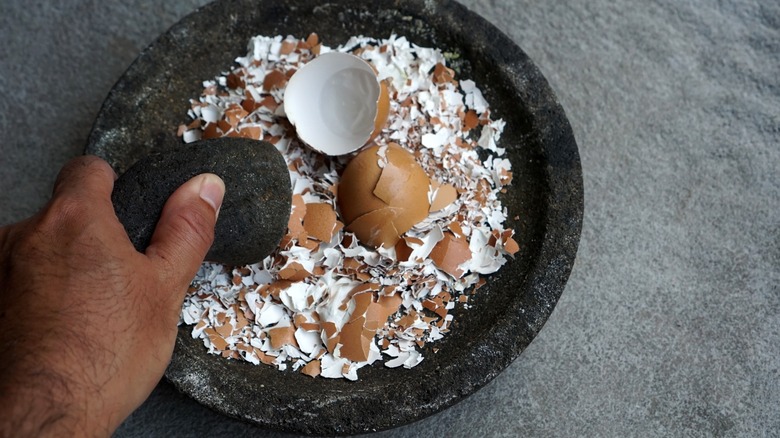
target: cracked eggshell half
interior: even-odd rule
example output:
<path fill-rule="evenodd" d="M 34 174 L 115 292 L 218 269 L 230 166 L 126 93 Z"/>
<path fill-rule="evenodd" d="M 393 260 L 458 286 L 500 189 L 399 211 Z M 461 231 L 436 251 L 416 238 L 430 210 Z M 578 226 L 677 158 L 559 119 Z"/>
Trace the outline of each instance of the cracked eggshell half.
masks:
<path fill-rule="evenodd" d="M 362 151 L 349 162 L 342 175 L 338 189 L 337 202 L 347 230 L 353 232 L 363 244 L 374 247 L 392 248 L 403 234 L 428 216 L 430 205 L 428 195 L 430 179 L 411 153 L 397 144 L 391 143 L 386 146 L 372 146 Z"/>
<path fill-rule="evenodd" d="M 339 52 L 330 52 L 321 55 L 308 62 L 294 74 L 287 85 L 284 98 L 284 106 L 287 117 L 294 126 L 300 139 L 314 149 L 325 154 L 333 156 L 346 154 L 354 151 L 365 145 L 378 135 L 385 123 L 389 113 L 389 96 L 386 84 L 378 79 L 377 74 L 367 62 L 352 54 Z"/>

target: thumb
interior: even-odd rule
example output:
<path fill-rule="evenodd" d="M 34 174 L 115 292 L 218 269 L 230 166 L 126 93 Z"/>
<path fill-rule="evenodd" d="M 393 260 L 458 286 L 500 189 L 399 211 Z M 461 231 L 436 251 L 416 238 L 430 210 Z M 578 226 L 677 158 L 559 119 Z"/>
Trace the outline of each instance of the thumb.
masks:
<path fill-rule="evenodd" d="M 161 268 L 160 277 L 173 286 L 185 288 L 193 278 L 213 242 L 215 225 L 225 191 L 225 183 L 215 174 L 201 174 L 187 181 L 170 196 L 165 205 L 149 245 L 144 253 Z"/>

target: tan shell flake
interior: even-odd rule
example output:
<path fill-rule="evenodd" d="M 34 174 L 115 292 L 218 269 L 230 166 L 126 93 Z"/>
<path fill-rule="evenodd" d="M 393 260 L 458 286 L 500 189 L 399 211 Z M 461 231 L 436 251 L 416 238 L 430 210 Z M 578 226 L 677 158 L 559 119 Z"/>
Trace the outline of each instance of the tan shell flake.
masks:
<path fill-rule="evenodd" d="M 479 125 L 479 118 L 477 114 L 474 110 L 470 110 L 466 112 L 463 123 L 463 131 L 469 131 L 473 129 Z"/>
<path fill-rule="evenodd" d="M 321 371 L 321 363 L 318 359 L 314 359 L 306 364 L 305 366 L 301 368 L 301 373 L 307 375 L 311 377 L 316 377 L 320 375 Z"/>
<path fill-rule="evenodd" d="M 514 256 L 519 250 L 520 249 L 518 244 L 512 237 L 508 237 L 504 243 L 504 250 L 508 253 Z"/>
<path fill-rule="evenodd" d="M 283 87 L 288 81 L 288 77 L 282 72 L 278 70 L 272 70 L 264 77 L 263 87 L 268 93 L 274 89 Z"/>
<path fill-rule="evenodd" d="M 287 39 L 282 42 L 280 50 L 280 54 L 285 55 L 287 55 L 291 53 L 297 49 L 298 45 L 298 41 L 296 40 Z"/>
<path fill-rule="evenodd" d="M 203 331 L 208 337 L 214 347 L 219 351 L 223 351 L 228 348 L 228 344 L 223 337 L 218 334 L 213 328 L 207 328 Z"/>
<path fill-rule="evenodd" d="M 272 349 L 278 350 L 282 348 L 286 345 L 291 345 L 297 347 L 297 342 L 294 335 L 295 331 L 295 328 L 291 326 L 287 326 L 283 327 L 276 327 L 269 330 L 268 334 L 270 338 Z"/>
<path fill-rule="evenodd" d="M 437 84 L 448 83 L 456 83 L 454 70 L 447 67 L 441 63 L 437 63 L 434 68 L 433 77 L 433 82 Z"/>
<path fill-rule="evenodd" d="M 453 234 L 449 232 L 445 232 L 442 240 L 437 243 L 432 250 L 429 256 L 433 261 L 435 265 L 455 278 L 459 278 L 466 272 L 459 266 L 471 259 L 472 255 L 469 247 L 469 243 L 466 239 L 457 237 Z"/>
<path fill-rule="evenodd" d="M 294 282 L 301 281 L 309 277 L 312 273 L 306 270 L 300 262 L 294 261 L 287 264 L 284 268 L 279 271 L 279 275 L 282 279 Z"/>
<path fill-rule="evenodd" d="M 390 316 L 396 313 L 399 309 L 403 301 L 402 297 L 398 293 L 388 296 L 379 296 L 378 301 L 369 305 L 366 312 L 366 320 L 369 327 L 374 326 L 376 331 L 377 330 L 384 326 Z"/>
<path fill-rule="evenodd" d="M 290 217 L 288 221 L 288 235 L 291 239 L 295 239 L 299 241 L 305 240 L 308 234 L 303 224 L 307 209 L 306 204 L 303 198 L 300 194 L 294 194 L 292 200 L 292 209 Z"/>
<path fill-rule="evenodd" d="M 457 200 L 458 194 L 457 189 L 453 186 L 449 184 L 443 184 L 432 181 L 431 185 L 434 195 L 430 208 L 430 212 L 434 212 L 442 210 Z"/>
<path fill-rule="evenodd" d="M 362 362 L 367 361 L 370 348 L 370 343 L 376 333 L 365 327 L 365 317 L 362 316 L 347 323 L 341 330 L 340 341 L 342 345 L 341 352 L 341 356 L 355 362 Z"/>
<path fill-rule="evenodd" d="M 330 242 L 333 237 L 343 226 L 341 222 L 337 220 L 337 216 L 335 211 L 329 203 L 307 203 L 306 210 L 303 220 L 303 227 L 307 230 L 308 236 L 323 242 Z"/>

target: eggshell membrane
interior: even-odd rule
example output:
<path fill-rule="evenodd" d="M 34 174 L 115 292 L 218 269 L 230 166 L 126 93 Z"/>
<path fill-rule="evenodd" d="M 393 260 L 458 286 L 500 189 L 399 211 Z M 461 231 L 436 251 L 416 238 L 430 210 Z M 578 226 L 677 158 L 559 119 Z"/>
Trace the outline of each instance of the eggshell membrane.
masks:
<path fill-rule="evenodd" d="M 285 111 L 288 118 L 295 128 L 299 138 L 317 151 L 330 155 L 342 155 L 356 150 L 365 145 L 379 133 L 389 114 L 389 94 L 386 85 L 378 80 L 376 73 L 367 62 L 352 54 L 340 52 L 329 52 L 315 58 L 296 71 L 290 79 L 285 90 Z"/>
<path fill-rule="evenodd" d="M 387 248 L 394 246 L 402 234 L 427 217 L 430 206 L 428 196 L 430 179 L 411 153 L 394 143 L 385 146 L 384 160 L 379 154 L 380 146 L 372 146 L 362 151 L 350 161 L 342 175 L 338 190 L 337 201 L 348 231 L 353 232 L 362 243 L 375 247 L 383 246 Z M 378 165 L 379 160 L 386 161 L 383 168 Z"/>

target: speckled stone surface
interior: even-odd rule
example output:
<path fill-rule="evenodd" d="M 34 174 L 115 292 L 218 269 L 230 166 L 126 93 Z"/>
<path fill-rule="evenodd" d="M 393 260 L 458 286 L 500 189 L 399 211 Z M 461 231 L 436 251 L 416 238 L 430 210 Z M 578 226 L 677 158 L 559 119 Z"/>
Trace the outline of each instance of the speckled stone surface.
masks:
<path fill-rule="evenodd" d="M 416 423 L 374 435 L 381 437 L 451 436 L 542 437 L 558 436 L 727 437 L 775 436 L 780 428 L 780 227 L 780 149 L 778 143 L 780 120 L 780 7 L 776 2 L 596 0 L 589 1 L 463 0 L 465 4 L 505 32 L 526 51 L 551 84 L 572 125 L 581 152 L 586 206 L 579 252 L 567 287 L 543 329 L 521 356 L 491 382 L 459 404 Z M 58 169 L 69 158 L 81 154 L 96 115 L 109 90 L 142 49 L 204 0 L 78 0 L 59 2 L 7 0 L 0 2 L 0 224 L 28 217 L 46 201 Z M 291 436 L 258 428 L 213 412 L 163 382 L 114 435 L 118 437 Z"/>
<path fill-rule="evenodd" d="M 374 1 L 370 6 L 361 1 L 345 0 L 325 4 L 310 0 L 275 2 L 252 0 L 225 0 L 211 4 L 182 20 L 146 49 L 113 87 L 97 118 L 85 150 L 107 159 L 117 169 L 125 168 L 150 152 L 171 150 L 179 141 L 171 127 L 183 122 L 190 99 L 201 91 L 203 81 L 226 69 L 234 58 L 245 53 L 248 40 L 257 33 L 306 35 L 314 30 L 325 44 L 338 45 L 353 35 L 403 35 L 419 45 L 436 47 L 455 56 L 452 66 L 460 78 L 475 80 L 491 104 L 491 114 L 507 122 L 500 141 L 513 165 L 513 183 L 502 199 L 521 251 L 496 274 L 487 277 L 487 284 L 469 300 L 469 310 L 457 309 L 451 333 L 434 346 L 423 348 L 424 362 L 411 370 L 385 368 L 380 363 L 360 370 L 358 382 L 309 377 L 290 370 L 286 372 L 207 354 L 201 340 L 192 339 L 191 328 L 181 327 L 173 359 L 166 375 L 178 389 L 217 411 L 271 429 L 321 435 L 350 434 L 387 429 L 416 421 L 462 400 L 495 377 L 525 349 L 546 322 L 566 284 L 579 242 L 583 211 L 582 176 L 576 143 L 566 116 L 543 76 L 521 49 L 487 21 L 457 3 L 445 0 L 426 2 L 399 0 Z M 125 117 L 133 109 L 136 117 Z"/>
<path fill-rule="evenodd" d="M 259 262 L 276 249 L 286 230 L 291 209 L 292 190 L 285 160 L 272 144 L 243 138 L 221 138 L 178 146 L 169 150 L 148 155 L 135 163 L 115 181 L 112 199 L 116 213 L 137 250 L 144 251 L 148 245 L 168 197 L 180 186 L 194 176 L 204 173 L 217 174 L 225 184 L 226 191 L 214 233 L 214 241 L 206 256 L 206 260 L 233 265 L 245 265 Z"/>

